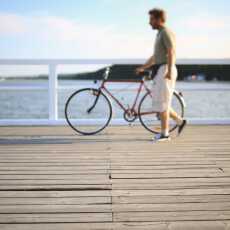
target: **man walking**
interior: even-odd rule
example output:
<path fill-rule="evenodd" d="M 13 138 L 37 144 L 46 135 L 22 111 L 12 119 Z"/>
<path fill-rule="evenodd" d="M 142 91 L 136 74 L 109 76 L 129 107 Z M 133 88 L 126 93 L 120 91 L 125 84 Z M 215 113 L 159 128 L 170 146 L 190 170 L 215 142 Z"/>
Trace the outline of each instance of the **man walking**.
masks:
<path fill-rule="evenodd" d="M 155 136 L 154 139 L 156 141 L 161 141 L 170 140 L 169 131 L 169 119 L 170 117 L 177 122 L 178 126 L 178 134 L 180 134 L 184 128 L 187 122 L 180 117 L 171 107 L 171 102 L 174 89 L 177 77 L 176 60 L 176 43 L 174 34 L 165 26 L 166 18 L 166 14 L 164 10 L 155 8 L 149 11 L 150 20 L 150 24 L 154 30 L 158 30 L 157 39 L 156 37 L 154 52 L 153 56 L 150 57 L 144 65 L 136 69 L 136 73 L 140 74 L 151 67 L 157 68 L 155 77 L 154 78 L 153 93 L 154 91 L 153 102 L 154 111 L 159 112 L 161 120 L 161 134 Z"/>

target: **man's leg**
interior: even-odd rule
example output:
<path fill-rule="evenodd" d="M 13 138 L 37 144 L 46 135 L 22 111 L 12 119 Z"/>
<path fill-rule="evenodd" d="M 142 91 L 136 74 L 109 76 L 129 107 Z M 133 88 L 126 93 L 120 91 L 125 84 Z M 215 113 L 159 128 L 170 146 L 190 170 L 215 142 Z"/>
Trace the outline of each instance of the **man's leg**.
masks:
<path fill-rule="evenodd" d="M 161 122 L 161 133 L 155 135 L 155 137 L 153 139 L 154 142 L 165 141 L 169 141 L 171 140 L 169 134 L 169 110 L 167 109 L 166 111 L 162 112 L 159 113 Z"/>
<path fill-rule="evenodd" d="M 163 135 L 165 136 L 169 136 L 169 121 L 170 117 L 177 122 L 178 125 L 181 125 L 183 123 L 183 119 L 171 108 L 165 111 L 160 113 L 161 123 L 161 130 Z"/>
<path fill-rule="evenodd" d="M 177 124 L 180 125 L 183 123 L 183 119 L 171 108 L 170 107 L 169 116 L 175 121 L 176 121 Z"/>
<path fill-rule="evenodd" d="M 170 113 L 168 109 L 165 111 L 160 113 L 161 123 L 161 131 L 164 136 L 169 136 L 169 115 Z"/>
<path fill-rule="evenodd" d="M 169 114 L 172 119 L 175 120 L 178 126 L 178 135 L 180 135 L 180 134 L 183 130 L 187 123 L 187 121 L 179 116 L 171 107 L 169 113 Z"/>

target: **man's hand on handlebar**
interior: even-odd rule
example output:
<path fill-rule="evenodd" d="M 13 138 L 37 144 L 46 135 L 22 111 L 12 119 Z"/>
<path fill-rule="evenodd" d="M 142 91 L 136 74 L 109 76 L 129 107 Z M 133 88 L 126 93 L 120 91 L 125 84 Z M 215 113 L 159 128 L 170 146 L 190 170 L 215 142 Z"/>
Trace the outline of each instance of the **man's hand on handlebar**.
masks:
<path fill-rule="evenodd" d="M 152 79 L 151 75 L 151 71 L 150 71 L 147 69 L 141 66 L 142 67 L 140 67 L 135 70 L 136 74 L 136 75 L 141 76 L 142 76 L 144 81 L 148 81 Z"/>
<path fill-rule="evenodd" d="M 138 67 L 135 71 L 136 75 L 141 75 L 145 72 L 145 68 L 141 66 L 142 67 Z"/>

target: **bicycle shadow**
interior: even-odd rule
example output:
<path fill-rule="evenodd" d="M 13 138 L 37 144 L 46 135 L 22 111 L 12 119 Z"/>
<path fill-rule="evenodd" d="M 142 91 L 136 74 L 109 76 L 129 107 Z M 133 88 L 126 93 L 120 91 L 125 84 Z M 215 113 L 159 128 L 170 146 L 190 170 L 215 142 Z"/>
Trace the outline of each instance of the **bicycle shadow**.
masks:
<path fill-rule="evenodd" d="M 66 144 L 72 144 L 74 141 L 74 139 L 67 139 L 63 138 L 59 139 L 44 139 L 36 138 L 32 138 L 30 139 L 0 139 L 0 145 L 43 145 L 41 144 L 48 145 Z"/>
<path fill-rule="evenodd" d="M 145 135 L 144 137 L 121 135 L 118 138 L 117 134 L 111 134 L 107 135 L 99 134 L 98 135 L 90 136 L 79 136 L 81 135 L 75 136 L 77 135 L 73 136 L 72 135 L 59 138 L 54 137 L 50 138 L 34 138 L 32 137 L 29 139 L 20 138 L 16 139 L 10 139 L 0 138 L 0 146 L 3 145 L 72 145 L 83 144 L 92 145 L 97 143 L 106 144 L 112 144 L 143 143 L 153 143 L 152 138 L 153 137 L 149 135 Z M 173 134 L 172 138 L 175 142 L 177 136 Z"/>

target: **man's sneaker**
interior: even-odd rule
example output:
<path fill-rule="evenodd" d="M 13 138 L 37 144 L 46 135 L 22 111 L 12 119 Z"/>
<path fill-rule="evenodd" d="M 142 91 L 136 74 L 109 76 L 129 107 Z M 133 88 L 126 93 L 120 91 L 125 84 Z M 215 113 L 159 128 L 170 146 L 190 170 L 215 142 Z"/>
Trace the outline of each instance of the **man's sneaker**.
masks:
<path fill-rule="evenodd" d="M 178 126 L 178 136 L 179 136 L 187 124 L 187 120 L 183 120 L 182 124 Z"/>
<path fill-rule="evenodd" d="M 170 136 L 166 136 L 162 134 L 158 134 L 153 138 L 153 142 L 157 142 L 170 141 L 171 140 Z"/>

